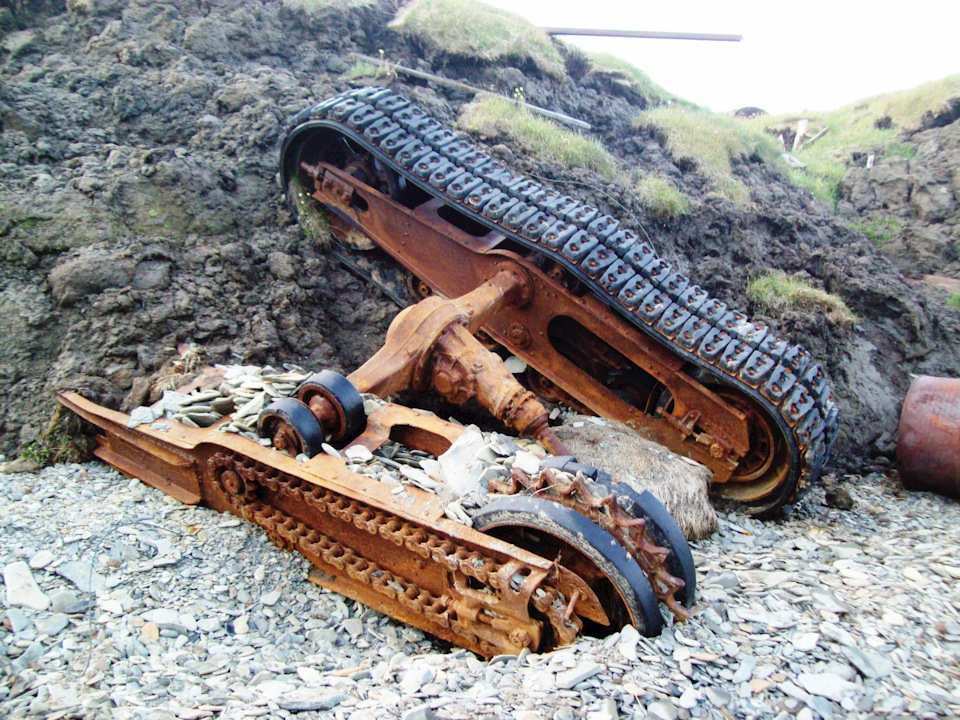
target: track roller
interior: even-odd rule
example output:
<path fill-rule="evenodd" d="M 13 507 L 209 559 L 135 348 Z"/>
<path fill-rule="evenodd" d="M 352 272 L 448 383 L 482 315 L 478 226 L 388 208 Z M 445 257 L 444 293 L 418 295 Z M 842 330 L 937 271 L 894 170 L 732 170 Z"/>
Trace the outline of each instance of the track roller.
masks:
<path fill-rule="evenodd" d="M 345 445 L 362 433 L 366 426 L 366 416 L 360 394 L 347 378 L 333 371 L 324 370 L 311 376 L 297 388 L 296 397 L 301 403 L 307 406 L 320 421 L 331 443 L 340 446 Z"/>
<path fill-rule="evenodd" d="M 270 439 L 275 449 L 295 457 L 303 453 L 312 457 L 321 451 L 321 447 L 325 440 L 324 432 L 315 416 L 304 403 L 294 398 L 287 397 L 275 400 L 262 410 L 257 421 L 258 434 L 263 438 Z"/>
<path fill-rule="evenodd" d="M 598 635 L 613 632 L 630 623 L 647 637 L 658 636 L 664 626 L 658 602 L 646 577 L 634 559 L 610 534 L 576 511 L 548 500 L 526 496 L 512 496 L 494 501 L 479 511 L 473 518 L 473 527 L 478 530 L 557 562 L 583 578 L 597 594 L 611 622 L 611 628 L 595 628 Z"/>

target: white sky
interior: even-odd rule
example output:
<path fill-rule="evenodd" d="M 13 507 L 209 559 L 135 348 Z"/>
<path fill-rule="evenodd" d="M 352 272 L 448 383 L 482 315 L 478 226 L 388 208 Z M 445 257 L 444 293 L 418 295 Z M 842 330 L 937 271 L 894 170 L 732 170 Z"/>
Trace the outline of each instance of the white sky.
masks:
<path fill-rule="evenodd" d="M 808 110 L 829 110 L 872 95 L 914 86 L 960 72 L 960 0 L 871 0 L 805 0 L 801 2 L 672 0 L 645 2 L 622 0 L 484 0 L 484 2 L 516 12 L 541 26 L 742 34 L 740 43 L 608 38 L 562 38 L 585 49 L 606 51 L 630 61 L 668 91 L 718 111 L 753 105 L 774 113 Z"/>

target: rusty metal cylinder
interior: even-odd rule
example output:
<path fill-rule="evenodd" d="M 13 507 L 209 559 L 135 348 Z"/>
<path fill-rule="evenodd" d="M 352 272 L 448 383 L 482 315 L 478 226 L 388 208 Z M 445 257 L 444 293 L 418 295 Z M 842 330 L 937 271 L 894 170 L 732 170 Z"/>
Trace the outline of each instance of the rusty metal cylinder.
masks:
<path fill-rule="evenodd" d="M 960 379 L 920 376 L 914 382 L 907 393 L 900 419 L 897 455 L 902 480 L 907 489 L 931 491 L 960 499 Z"/>

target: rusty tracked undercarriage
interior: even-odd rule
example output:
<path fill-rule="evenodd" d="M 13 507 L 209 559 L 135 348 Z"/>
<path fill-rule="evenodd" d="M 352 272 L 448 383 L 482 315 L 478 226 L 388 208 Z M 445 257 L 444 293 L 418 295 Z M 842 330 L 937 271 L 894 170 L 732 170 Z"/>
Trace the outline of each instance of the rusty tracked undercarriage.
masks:
<path fill-rule="evenodd" d="M 272 448 L 238 435 L 176 424 L 156 428 L 128 427 L 129 416 L 99 407 L 73 393 L 61 394 L 61 402 L 99 429 L 97 457 L 191 505 L 201 503 L 259 524 L 278 545 L 304 554 L 315 567 L 311 580 L 485 656 L 529 650 L 544 651 L 573 641 L 583 631 L 604 635 L 629 623 L 651 636 L 663 629 L 660 602 L 679 620 L 686 620 L 694 600 L 696 577 L 690 550 L 675 522 L 656 499 L 570 457 L 549 426 L 546 409 L 473 334 L 498 311 L 530 302 L 531 279 L 509 266 L 463 297 L 446 301 L 434 295 L 401 312 L 391 325 L 384 348 L 348 378 L 326 370 L 301 383 L 294 396 L 275 400 L 260 413 L 257 428 Z M 535 473 L 514 466 L 508 477 L 489 479 L 489 493 L 504 495 L 479 509 L 468 526 L 444 517 L 450 500 L 412 487 L 402 491 L 350 470 L 343 458 L 322 452 L 324 442 L 376 450 L 390 439 L 439 457 L 464 434 L 465 428 L 422 412 L 385 402 L 367 416 L 360 391 L 382 396 L 409 388 L 435 391 L 458 404 L 474 397 L 510 427 L 532 435 L 555 454 L 544 459 Z"/>
<path fill-rule="evenodd" d="M 838 432 L 838 412 L 824 374 L 807 353 L 713 298 L 655 255 L 653 248 L 613 218 L 513 172 L 455 135 L 410 102 L 382 87 L 348 91 L 304 110 L 289 121 L 281 152 L 281 182 L 297 209 L 317 201 L 327 210 L 345 262 L 381 285 L 399 302 L 433 293 L 446 297 L 462 296 L 508 266 L 531 279 L 528 302 L 503 308 L 482 326 L 489 340 L 527 362 L 526 384 L 541 396 L 625 422 L 666 446 L 711 468 L 714 490 L 761 516 L 777 512 L 817 478 Z M 407 273 L 397 281 L 397 264 Z"/>
<path fill-rule="evenodd" d="M 711 468 L 715 487 L 759 514 L 776 512 L 818 475 L 837 432 L 837 412 L 823 374 L 805 352 L 727 308 L 657 258 L 651 247 L 613 219 L 511 172 L 453 135 L 407 101 L 380 87 L 334 97 L 295 116 L 282 142 L 281 178 L 296 207 L 317 201 L 329 210 L 341 258 L 408 305 L 391 324 L 384 347 L 349 377 L 321 371 L 261 411 L 256 426 L 263 443 L 211 427 L 128 427 L 129 418 L 66 392 L 60 401 L 99 429 L 97 456 L 181 500 L 241 516 L 264 528 L 275 543 L 304 554 L 315 567 L 311 580 L 487 657 L 566 645 L 585 632 L 603 635 L 629 623 L 651 636 L 663 628 L 660 604 L 682 622 L 694 603 L 696 575 L 691 552 L 673 518 L 654 497 L 570 457 L 548 424 L 548 414 L 535 393 L 618 419 Z M 474 399 L 516 432 L 534 437 L 551 455 L 520 467 L 518 451 L 505 474 L 477 480 L 489 501 L 465 520 L 453 511 L 451 496 L 387 484 L 358 472 L 323 445 L 379 451 L 390 440 L 439 458 L 464 437 L 464 427 L 389 402 L 365 408 L 362 392 L 383 398 L 406 389 L 435 392 L 457 404 Z M 528 363 L 524 387 L 506 367 L 501 356 L 510 351 Z"/>

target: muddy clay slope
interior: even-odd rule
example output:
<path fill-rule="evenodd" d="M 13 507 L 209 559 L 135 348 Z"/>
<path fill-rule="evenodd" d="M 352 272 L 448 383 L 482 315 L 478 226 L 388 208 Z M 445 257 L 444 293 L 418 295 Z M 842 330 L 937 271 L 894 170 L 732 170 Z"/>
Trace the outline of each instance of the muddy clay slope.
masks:
<path fill-rule="evenodd" d="M 790 186 L 780 171 L 759 162 L 738 164 L 735 174 L 750 189 L 751 209 L 738 209 L 711 194 L 707 182 L 688 161 L 670 156 L 654 133 L 633 131 L 631 122 L 648 100 L 587 72 L 581 57 L 568 55 L 566 79 L 543 76 L 534 66 L 505 67 L 431 54 L 415 40 L 403 39 L 385 28 L 394 5 L 311 17 L 274 2 L 136 2 L 90 0 L 64 12 L 21 21 L 25 29 L 6 35 L 0 57 L 0 189 L 2 253 L 0 268 L 0 432 L 5 453 L 36 439 L 50 411 L 54 389 L 72 386 L 111 406 L 140 404 L 179 343 L 196 342 L 207 361 L 297 362 L 307 366 L 350 370 L 375 351 L 396 308 L 330 260 L 315 240 L 302 237 L 277 191 L 275 145 L 283 119 L 313 100 L 343 89 L 351 51 L 376 54 L 508 93 L 522 86 L 528 100 L 587 120 L 624 166 L 669 176 L 694 202 L 693 213 L 665 224 L 647 217 L 634 193 L 584 171 L 560 172 L 497 138 L 490 141 L 519 168 L 557 182 L 556 188 L 585 198 L 631 227 L 648 231 L 662 255 L 723 301 L 751 310 L 743 292 L 749 277 L 771 267 L 808 274 L 844 299 L 865 320 L 857 329 L 834 328 L 819 316 L 798 314 L 767 319 L 791 340 L 803 343 L 828 367 L 844 417 L 837 456 L 849 468 L 891 453 L 899 408 L 911 372 L 960 375 L 956 314 L 907 285 L 893 266 L 805 192 Z M 393 80 L 393 88 L 410 95 L 439 119 L 452 123 L 467 96 Z"/>

